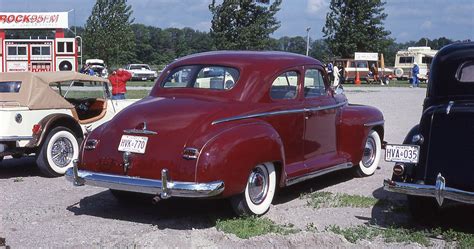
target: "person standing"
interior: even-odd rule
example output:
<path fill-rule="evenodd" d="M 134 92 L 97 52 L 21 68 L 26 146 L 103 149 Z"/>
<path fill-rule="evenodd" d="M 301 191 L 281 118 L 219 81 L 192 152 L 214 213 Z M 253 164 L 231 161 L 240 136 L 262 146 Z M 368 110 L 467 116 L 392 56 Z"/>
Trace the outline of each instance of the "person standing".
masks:
<path fill-rule="evenodd" d="M 112 99 L 125 99 L 126 88 L 126 84 L 128 80 L 130 80 L 132 76 L 131 73 L 121 68 L 117 70 L 112 72 L 113 73 L 109 76 L 109 80 L 112 86 Z"/>
<path fill-rule="evenodd" d="M 415 62 L 412 69 L 412 86 L 410 87 L 419 87 L 419 80 L 418 76 L 419 72 L 419 68 L 416 62 Z"/>
<path fill-rule="evenodd" d="M 333 86 L 336 87 L 340 84 L 340 78 L 339 69 L 336 64 L 335 66 L 334 64 L 333 69 Z"/>
<path fill-rule="evenodd" d="M 327 64 L 327 74 L 329 75 L 329 79 L 331 83 L 332 82 L 334 78 L 333 77 L 333 65 L 331 62 Z"/>

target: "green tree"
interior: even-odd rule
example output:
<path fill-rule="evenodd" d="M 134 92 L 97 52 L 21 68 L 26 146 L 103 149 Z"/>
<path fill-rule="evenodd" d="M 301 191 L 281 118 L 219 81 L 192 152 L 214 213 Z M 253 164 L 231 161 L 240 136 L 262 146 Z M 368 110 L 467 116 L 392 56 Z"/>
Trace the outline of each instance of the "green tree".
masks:
<path fill-rule="evenodd" d="M 124 64 L 129 62 L 135 58 L 135 37 L 131 27 L 134 20 L 130 18 L 132 14 L 131 6 L 127 5 L 126 0 L 97 0 L 94 6 L 85 26 L 84 37 L 84 52 L 86 58 L 102 58 L 107 64 L 116 66 Z"/>
<path fill-rule="evenodd" d="M 280 27 L 280 23 L 275 17 L 276 13 L 279 11 L 282 0 L 275 0 L 270 4 L 270 0 L 223 0 L 222 4 L 218 4 L 213 0 L 209 7 L 213 17 L 212 19 L 211 34 L 214 44 L 217 49 L 250 50 L 259 50 L 266 49 L 272 45 L 272 41 L 269 36 Z"/>
<path fill-rule="evenodd" d="M 384 52 L 387 47 L 394 41 L 389 38 L 390 32 L 384 29 L 383 22 L 387 16 L 384 12 L 384 4 L 386 3 L 381 0 L 331 0 L 329 8 L 331 10 L 327 13 L 325 26 L 322 31 L 330 49 L 334 55 L 345 57 L 352 57 L 355 51 L 366 52 Z"/>

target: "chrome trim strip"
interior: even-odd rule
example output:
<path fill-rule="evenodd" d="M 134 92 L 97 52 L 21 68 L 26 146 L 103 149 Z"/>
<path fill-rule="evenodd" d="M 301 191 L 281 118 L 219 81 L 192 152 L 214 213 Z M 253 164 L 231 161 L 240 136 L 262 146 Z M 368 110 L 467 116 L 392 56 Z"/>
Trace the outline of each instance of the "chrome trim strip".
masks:
<path fill-rule="evenodd" d="M 0 142 L 5 141 L 14 141 L 25 140 L 29 140 L 33 139 L 33 136 L 0 136 Z"/>
<path fill-rule="evenodd" d="M 270 116 L 281 115 L 297 113 L 303 113 L 309 111 L 318 111 L 338 108 L 347 104 L 349 102 L 345 101 L 340 103 L 332 105 L 319 107 L 308 108 L 279 111 L 267 112 L 253 114 L 236 116 L 216 120 L 211 123 L 213 125 L 226 122 L 251 118 L 264 117 Z"/>
<path fill-rule="evenodd" d="M 337 165 L 317 171 L 313 172 L 311 172 L 302 176 L 296 177 L 289 179 L 286 180 L 286 185 L 289 186 L 306 180 L 319 176 L 339 170 L 351 168 L 353 165 L 352 163 L 348 162 L 349 163 L 345 163 Z"/>
<path fill-rule="evenodd" d="M 379 125 L 383 125 L 385 121 L 383 120 L 379 121 L 377 121 L 366 123 L 364 125 L 365 127 L 369 127 Z"/>
<path fill-rule="evenodd" d="M 446 114 L 449 115 L 451 109 L 454 104 L 454 101 L 449 101 L 449 102 L 446 108 Z"/>
<path fill-rule="evenodd" d="M 148 130 L 132 129 L 126 129 L 128 130 L 124 130 L 122 131 L 126 134 L 134 134 L 151 135 L 156 135 L 157 133 L 158 132 Z"/>
<path fill-rule="evenodd" d="M 408 183 L 398 182 L 387 179 L 384 180 L 384 190 L 391 192 L 393 192 L 411 195 L 429 197 L 434 197 L 437 201 L 440 206 L 443 204 L 444 199 L 448 199 L 456 201 L 470 204 L 474 204 L 474 192 L 469 192 L 454 188 L 447 187 L 444 178 L 439 174 L 437 178 L 436 185 L 429 185 Z"/>
<path fill-rule="evenodd" d="M 73 167 L 67 170 L 65 176 L 67 180 L 73 182 L 75 186 L 80 186 L 87 185 L 125 191 L 141 193 L 171 197 L 171 196 L 196 198 L 216 196 L 223 192 L 225 187 L 223 181 L 216 181 L 204 183 L 169 181 L 167 178 L 169 174 L 163 174 L 161 179 L 165 178 L 165 181 L 161 180 L 148 179 L 126 176 L 107 174 L 83 170 L 79 170 L 77 166 L 77 162 L 75 162 Z"/>

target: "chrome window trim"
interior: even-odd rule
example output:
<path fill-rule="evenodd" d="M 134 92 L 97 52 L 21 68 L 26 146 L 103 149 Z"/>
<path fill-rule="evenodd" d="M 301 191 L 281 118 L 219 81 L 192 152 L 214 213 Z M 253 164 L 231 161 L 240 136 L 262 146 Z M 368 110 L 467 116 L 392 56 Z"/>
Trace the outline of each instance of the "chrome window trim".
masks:
<path fill-rule="evenodd" d="M 363 125 L 366 127 L 374 126 L 378 125 L 382 125 L 384 124 L 384 120 L 380 120 L 382 121 L 377 121 L 366 123 Z"/>
<path fill-rule="evenodd" d="M 350 162 L 346 162 L 348 163 L 344 163 L 336 165 L 331 167 L 308 173 L 304 175 L 292 178 L 286 180 L 286 185 L 289 186 L 306 180 L 319 176 L 339 170 L 351 168 L 354 165 Z"/>
<path fill-rule="evenodd" d="M 29 140 L 33 139 L 33 136 L 0 136 L 0 141 L 16 141 L 25 140 Z"/>
<path fill-rule="evenodd" d="M 332 105 L 315 107 L 309 108 L 295 109 L 280 111 L 266 112 L 253 114 L 236 116 L 215 120 L 210 124 L 215 125 L 221 123 L 239 120 L 251 118 L 264 117 L 270 116 L 281 115 L 297 113 L 302 113 L 310 111 L 318 111 L 330 109 L 333 109 L 341 107 L 347 104 L 347 101 L 346 101 Z"/>

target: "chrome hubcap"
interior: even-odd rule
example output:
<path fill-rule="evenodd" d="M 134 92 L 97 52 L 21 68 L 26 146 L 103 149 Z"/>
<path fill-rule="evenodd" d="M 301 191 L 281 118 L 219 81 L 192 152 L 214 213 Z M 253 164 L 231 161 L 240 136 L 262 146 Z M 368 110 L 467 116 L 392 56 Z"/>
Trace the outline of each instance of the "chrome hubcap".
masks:
<path fill-rule="evenodd" d="M 250 199 L 254 204 L 258 204 L 262 203 L 265 199 L 268 191 L 268 183 L 269 185 L 268 175 L 266 172 L 265 167 L 264 169 L 261 165 L 253 170 L 250 176 L 249 175 L 248 190 Z"/>
<path fill-rule="evenodd" d="M 376 143 L 373 137 L 368 137 L 366 142 L 363 154 L 362 161 L 363 166 L 367 168 L 371 166 L 374 163 L 376 155 Z"/>
<path fill-rule="evenodd" d="M 56 140 L 53 144 L 51 152 L 53 162 L 59 167 L 65 167 L 70 164 L 71 160 L 72 162 L 73 152 L 74 152 L 72 143 L 69 139 L 62 137 Z"/>

